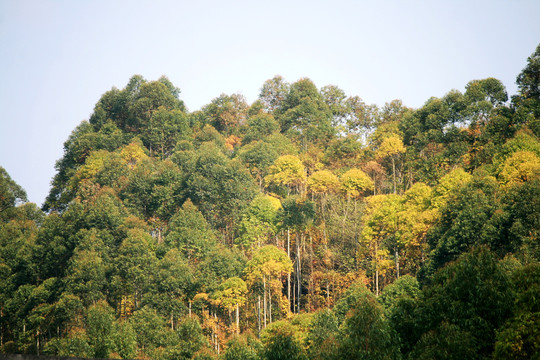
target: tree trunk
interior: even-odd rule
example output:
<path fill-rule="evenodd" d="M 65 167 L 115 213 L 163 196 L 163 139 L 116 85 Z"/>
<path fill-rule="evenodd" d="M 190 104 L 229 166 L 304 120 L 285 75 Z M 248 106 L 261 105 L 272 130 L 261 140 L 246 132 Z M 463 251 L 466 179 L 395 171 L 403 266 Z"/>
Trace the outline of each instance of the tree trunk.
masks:
<path fill-rule="evenodd" d="M 267 308 L 266 289 L 266 282 L 265 275 L 263 275 L 263 312 L 264 324 L 264 328 L 266 328 L 267 324 Z"/>
<path fill-rule="evenodd" d="M 299 313 L 300 309 L 301 289 L 301 250 L 300 243 L 301 235 L 297 240 L 297 305 L 296 312 Z"/>
<path fill-rule="evenodd" d="M 239 323 L 239 305 L 237 302 L 236 307 L 236 328 L 237 334 L 240 334 Z"/>
<path fill-rule="evenodd" d="M 393 176 L 393 182 L 394 194 L 396 194 L 396 175 L 395 164 L 395 160 L 394 156 L 390 157 L 392 158 Z"/>
<path fill-rule="evenodd" d="M 378 265 L 378 247 L 376 241 L 375 243 L 375 278 L 376 292 L 376 296 L 380 295 L 379 294 L 379 285 L 378 280 L 379 282 Z"/>
<path fill-rule="evenodd" d="M 257 308 L 258 314 L 257 318 L 258 322 L 258 336 L 260 339 L 261 327 L 261 314 L 260 310 L 261 306 L 261 299 L 259 294 L 258 296 L 258 304 Z"/>
<path fill-rule="evenodd" d="M 290 271 L 287 275 L 287 296 L 289 307 L 289 312 L 291 309 L 291 274 Z M 290 230 L 291 229 L 287 228 L 287 255 L 290 260 Z"/>
<path fill-rule="evenodd" d="M 375 275 L 376 291 L 376 296 L 380 295 L 379 294 L 379 277 L 378 270 L 376 267 Z"/>
<path fill-rule="evenodd" d="M 399 252 L 396 246 L 395 251 L 395 256 L 396 270 L 396 274 L 398 280 L 400 276 L 399 256 Z"/>
<path fill-rule="evenodd" d="M 270 282 L 268 289 L 268 298 L 269 296 L 268 302 L 268 306 L 269 306 L 268 310 L 269 316 L 269 323 L 272 323 L 272 295 L 271 288 L 271 284 Z"/>

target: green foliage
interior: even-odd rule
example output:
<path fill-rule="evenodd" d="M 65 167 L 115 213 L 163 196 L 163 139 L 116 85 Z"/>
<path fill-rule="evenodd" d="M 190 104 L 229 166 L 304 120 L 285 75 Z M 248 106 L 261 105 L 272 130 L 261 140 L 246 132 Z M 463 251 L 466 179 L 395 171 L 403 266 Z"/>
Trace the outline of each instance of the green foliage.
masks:
<path fill-rule="evenodd" d="M 527 59 L 527 65 L 517 77 L 516 82 L 521 94 L 524 98 L 540 100 L 540 43 L 536 49 L 534 53 Z"/>
<path fill-rule="evenodd" d="M 277 113 L 277 117 L 280 122 L 281 128 L 283 132 L 291 134 L 295 137 L 303 149 L 306 149 L 308 142 L 320 143 L 325 144 L 333 134 L 334 130 L 331 125 L 332 112 L 311 80 L 304 78 L 291 85 L 290 89 Z"/>
<path fill-rule="evenodd" d="M 218 130 L 227 134 L 245 122 L 247 113 L 248 106 L 243 96 L 239 94 L 227 95 L 223 94 L 212 100 L 211 103 L 203 108 L 202 110 L 206 115 L 208 123 Z"/>
<path fill-rule="evenodd" d="M 206 345 L 207 341 L 203 334 L 203 331 L 199 322 L 196 318 L 192 318 L 186 317 L 179 323 L 175 333 L 179 342 L 173 348 L 168 351 L 171 358 L 182 359 L 192 359 L 196 352 L 197 352 Z"/>
<path fill-rule="evenodd" d="M 318 88 L 307 78 L 290 85 L 279 75 L 264 83 L 258 100 L 250 106 L 241 95 L 221 95 L 201 110 L 189 113 L 179 97 L 180 91 L 165 77 L 150 82 L 136 74 L 125 87 L 103 93 L 88 121 L 83 121 L 66 140 L 43 212 L 26 201 L 24 190 L 0 167 L 0 352 L 89 357 L 173 359 L 376 358 L 535 358 L 539 350 L 538 262 L 540 258 L 539 100 L 536 88 L 537 49 L 518 78 L 519 93 L 510 100 L 501 81 L 491 78 L 469 81 L 463 92 L 453 90 L 413 111 L 397 99 L 378 108 L 332 85 Z M 260 333 L 262 342 L 248 333 Z"/>
<path fill-rule="evenodd" d="M 228 342 L 228 346 L 225 352 L 224 357 L 225 360 L 256 360 L 261 359 L 259 355 L 262 351 L 262 345 L 260 341 L 254 336 L 250 333 L 234 337 Z"/>
<path fill-rule="evenodd" d="M 277 75 L 275 77 L 266 81 L 263 85 L 260 91 L 259 98 L 262 102 L 266 110 L 272 113 L 281 108 L 290 88 L 290 86 L 281 76 Z"/>
<path fill-rule="evenodd" d="M 138 310 L 134 311 L 132 316 L 130 317 L 129 321 L 136 334 L 137 344 L 143 349 L 151 350 L 163 344 L 165 331 L 165 320 L 159 316 L 155 310 L 147 306 L 145 306 Z"/>
<path fill-rule="evenodd" d="M 397 305 L 400 300 L 404 299 L 408 299 L 417 300 L 420 295 L 420 287 L 418 281 L 413 277 L 409 275 L 404 275 L 398 279 L 393 283 L 385 287 L 381 295 L 378 300 L 383 306 L 386 312 L 390 314 L 390 318 L 394 309 Z"/>
<path fill-rule="evenodd" d="M 306 340 L 308 348 L 308 354 L 310 359 L 318 359 L 316 360 L 330 359 L 335 358 L 339 341 L 339 323 L 332 311 L 325 309 L 315 313 Z"/>
<path fill-rule="evenodd" d="M 306 357 L 304 350 L 296 337 L 296 328 L 288 322 L 275 322 L 272 327 L 268 327 L 262 337 L 262 340 L 264 345 L 264 349 L 262 358 L 268 360 L 296 360 L 305 359 Z"/>
<path fill-rule="evenodd" d="M 410 358 L 415 359 L 456 359 L 477 359 L 481 358 L 478 352 L 478 347 L 472 334 L 463 330 L 458 326 L 444 322 L 435 330 L 432 330 L 424 334 L 414 349 L 411 353 Z"/>
<path fill-rule="evenodd" d="M 199 208 L 205 217 L 212 225 L 228 234 L 228 230 L 232 229 L 232 224 L 237 220 L 239 215 L 248 203 L 255 195 L 255 185 L 248 171 L 237 161 L 228 159 L 214 144 L 204 144 L 199 150 L 199 155 L 196 161 L 194 171 L 190 176 L 187 183 L 188 195 Z"/>
<path fill-rule="evenodd" d="M 213 247 L 216 240 L 215 235 L 204 217 L 194 204 L 188 199 L 171 219 L 165 239 L 165 243 L 170 247 L 179 249 L 189 260 L 194 259 L 200 259 L 204 257 L 209 250 Z"/>
<path fill-rule="evenodd" d="M 539 324 L 540 316 L 540 302 L 537 295 L 540 290 L 540 266 L 536 263 L 522 267 L 519 267 L 513 272 L 512 277 L 513 286 L 517 294 L 514 304 L 514 315 L 506 321 L 504 325 L 498 329 L 494 355 L 496 359 L 536 359 L 540 353 L 540 342 L 538 341 L 540 334 L 540 328 Z"/>
<path fill-rule="evenodd" d="M 459 190 L 454 198 L 450 200 L 441 211 L 441 217 L 439 221 L 427 235 L 427 239 L 433 249 L 431 259 L 434 269 L 441 267 L 446 263 L 457 258 L 462 253 L 467 251 L 475 245 L 488 244 L 495 250 L 505 245 L 500 243 L 501 239 L 500 229 L 497 224 L 490 221 L 497 213 L 499 209 L 499 187 L 493 178 L 476 178 Z"/>
<path fill-rule="evenodd" d="M 4 168 L 0 167 L 0 220 L 5 220 L 9 217 L 8 211 L 12 208 L 19 202 L 27 201 L 26 192 L 17 184 L 13 181 L 7 172 Z"/>
<path fill-rule="evenodd" d="M 135 358 L 136 356 L 137 344 L 135 331 L 132 326 L 129 322 L 115 322 L 113 330 L 113 344 L 114 352 L 118 354 L 121 358 L 126 359 Z"/>
<path fill-rule="evenodd" d="M 333 310 L 340 324 L 344 321 L 347 313 L 351 308 L 363 298 L 371 295 L 371 294 L 364 284 L 359 282 L 356 282 L 351 285 L 336 304 Z"/>
<path fill-rule="evenodd" d="M 279 131 L 279 124 L 274 118 L 271 114 L 264 113 L 260 112 L 254 116 L 249 118 L 247 125 L 248 126 L 245 134 L 243 140 L 242 139 L 243 144 L 247 144 L 253 141 L 259 140 L 263 140 L 267 136 L 271 135 Z"/>
<path fill-rule="evenodd" d="M 278 212 L 281 207 L 279 199 L 266 195 L 267 196 L 258 195 L 250 204 L 243 215 L 239 225 L 239 232 L 240 236 L 236 239 L 236 243 L 247 249 L 251 248 L 255 243 L 259 248 L 262 242 L 268 237 L 275 234 L 277 230 Z"/>
<path fill-rule="evenodd" d="M 340 332 L 340 342 L 337 353 L 339 358 L 376 359 L 394 359 L 398 358 L 398 348 L 390 327 L 387 321 L 383 316 L 383 311 L 382 306 L 378 304 L 373 294 L 366 292 L 359 297 L 348 312 Z"/>
<path fill-rule="evenodd" d="M 112 338 L 113 324 L 114 318 L 112 309 L 105 301 L 100 301 L 89 307 L 86 319 L 86 330 L 89 345 L 93 347 L 93 357 L 100 358 L 107 358 L 113 347 Z"/>
<path fill-rule="evenodd" d="M 472 347 L 466 351 L 486 357 L 493 351 L 495 330 L 500 327 L 511 314 L 513 296 L 509 279 L 501 265 L 490 251 L 484 247 L 480 247 L 462 255 L 457 261 L 448 265 L 437 272 L 432 279 L 432 285 L 424 290 L 424 297 L 417 314 L 418 322 L 423 334 L 433 331 L 438 332 L 450 332 L 457 343 L 452 342 L 439 344 L 441 351 L 450 351 L 453 346 L 459 346 L 460 342 L 464 341 Z M 417 347 L 430 346 L 431 340 L 424 344 L 421 340 Z M 445 322 L 455 326 L 448 327 Z"/>

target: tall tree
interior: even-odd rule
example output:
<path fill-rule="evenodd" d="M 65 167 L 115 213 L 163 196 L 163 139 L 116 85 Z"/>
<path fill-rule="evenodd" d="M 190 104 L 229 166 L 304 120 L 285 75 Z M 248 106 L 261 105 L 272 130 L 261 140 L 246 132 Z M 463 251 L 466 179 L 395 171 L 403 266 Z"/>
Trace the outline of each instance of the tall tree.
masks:
<path fill-rule="evenodd" d="M 307 150 L 308 142 L 322 144 L 327 143 L 334 134 L 334 130 L 331 123 L 332 118 L 332 114 L 330 109 L 312 81 L 306 78 L 298 81 L 292 84 L 289 92 L 283 102 L 282 106 L 279 110 L 277 117 L 280 122 L 282 131 L 291 134 L 295 137 L 303 150 Z"/>
<path fill-rule="evenodd" d="M 385 139 L 377 150 L 377 156 L 382 159 L 387 158 L 391 159 L 393 179 L 393 191 L 395 195 L 397 191 L 396 170 L 396 162 L 400 155 L 405 152 L 405 148 L 401 139 L 397 136 L 393 136 Z"/>
<path fill-rule="evenodd" d="M 289 91 L 290 86 L 280 75 L 276 75 L 276 76 L 269 80 L 265 81 L 260 91 L 259 98 L 262 102 L 268 112 L 273 113 L 282 106 L 283 102 Z"/>

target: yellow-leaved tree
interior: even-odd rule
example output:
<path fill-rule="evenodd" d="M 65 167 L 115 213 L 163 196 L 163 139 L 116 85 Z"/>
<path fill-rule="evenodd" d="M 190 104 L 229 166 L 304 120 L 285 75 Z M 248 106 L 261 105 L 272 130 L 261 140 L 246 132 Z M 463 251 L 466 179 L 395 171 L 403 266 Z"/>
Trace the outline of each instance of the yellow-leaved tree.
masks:
<path fill-rule="evenodd" d="M 383 140 L 376 153 L 377 157 L 382 159 L 390 157 L 392 163 L 393 179 L 393 189 L 394 195 L 396 192 L 396 161 L 400 155 L 406 151 L 402 141 L 396 134 L 387 138 Z"/>
<path fill-rule="evenodd" d="M 265 178 L 266 183 L 286 186 L 288 190 L 288 194 L 290 194 L 291 190 L 295 189 L 297 193 L 302 192 L 306 178 L 306 174 L 304 166 L 301 160 L 297 157 L 293 155 L 284 155 L 279 157 L 269 169 L 269 174 Z"/>
<path fill-rule="evenodd" d="M 272 323 L 272 305 L 275 297 L 277 300 L 277 307 L 281 312 L 288 311 L 286 304 L 288 304 L 287 300 L 281 295 L 282 285 L 282 277 L 292 272 L 293 268 L 292 262 L 284 251 L 272 245 L 267 245 L 254 252 L 253 257 L 247 264 L 246 269 L 246 278 L 248 283 L 254 292 L 262 285 L 263 294 L 263 324 L 265 328 L 268 320 Z M 260 295 L 258 295 L 259 309 L 261 308 L 260 303 Z"/>

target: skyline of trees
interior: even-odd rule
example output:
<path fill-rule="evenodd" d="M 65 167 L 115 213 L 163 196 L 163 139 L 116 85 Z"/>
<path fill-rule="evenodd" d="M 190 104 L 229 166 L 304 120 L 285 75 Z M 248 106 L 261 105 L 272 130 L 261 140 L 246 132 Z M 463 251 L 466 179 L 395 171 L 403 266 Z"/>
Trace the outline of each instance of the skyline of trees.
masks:
<path fill-rule="evenodd" d="M 188 358 L 262 359 L 349 358 L 527 358 L 538 353 L 538 307 L 533 290 L 538 288 L 540 251 L 540 109 L 538 68 L 540 45 L 517 78 L 519 93 L 509 99 L 502 82 L 493 78 L 469 81 L 463 93 L 453 89 L 441 98 L 430 97 L 421 108 L 411 109 L 397 99 L 380 107 L 368 104 L 333 85 L 318 88 L 307 77 L 290 84 L 278 75 L 262 84 L 259 99 L 249 105 L 240 94 L 221 95 L 197 112 L 188 112 L 177 88 L 165 77 L 150 82 L 135 74 L 123 90 L 114 88 L 102 95 L 88 121 L 83 121 L 68 138 L 43 209 L 27 202 L 24 190 L 0 166 L 0 353 L 41 353 L 61 356 L 169 359 Z"/>

